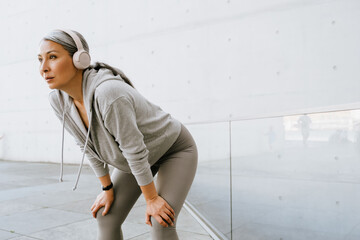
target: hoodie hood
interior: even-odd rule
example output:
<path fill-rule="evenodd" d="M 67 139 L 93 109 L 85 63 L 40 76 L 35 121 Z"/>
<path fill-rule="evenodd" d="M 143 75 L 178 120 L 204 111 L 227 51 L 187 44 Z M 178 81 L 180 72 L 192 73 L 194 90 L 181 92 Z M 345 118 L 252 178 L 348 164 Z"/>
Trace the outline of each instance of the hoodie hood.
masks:
<path fill-rule="evenodd" d="M 79 117 L 74 119 L 77 126 L 78 126 L 82 133 L 86 135 L 82 158 L 79 168 L 76 181 L 73 190 L 77 188 L 86 151 L 89 144 L 90 133 L 91 127 L 93 109 L 93 105 L 94 95 L 97 87 L 102 83 L 109 80 L 119 80 L 123 81 L 119 75 L 114 76 L 111 70 L 104 68 L 97 70 L 91 68 L 84 70 L 83 75 L 82 87 L 84 104 L 89 122 L 89 126 L 87 131 L 82 121 L 75 105 L 72 98 L 65 92 L 61 90 L 55 90 L 56 94 L 59 99 L 60 109 L 63 109 L 62 116 L 62 125 L 63 123 L 62 132 L 62 140 L 61 163 L 60 180 L 62 183 L 63 173 L 63 164 L 64 140 L 65 118 L 66 113 L 70 113 L 72 110 L 72 114 Z M 104 164 L 104 168 L 107 166 Z"/>
<path fill-rule="evenodd" d="M 115 76 L 111 73 L 113 72 L 108 69 L 102 68 L 98 70 L 92 69 L 88 69 L 84 70 L 83 75 L 82 87 L 84 104 L 88 117 L 90 121 L 90 112 L 92 108 L 93 100 L 96 88 L 102 83 L 109 80 L 119 80 L 123 81 L 119 75 Z M 54 90 L 58 92 L 58 96 L 60 99 L 60 103 L 64 102 L 63 103 L 65 107 L 63 108 L 65 112 L 69 110 L 73 103 L 73 99 L 65 92 L 61 90 Z"/>

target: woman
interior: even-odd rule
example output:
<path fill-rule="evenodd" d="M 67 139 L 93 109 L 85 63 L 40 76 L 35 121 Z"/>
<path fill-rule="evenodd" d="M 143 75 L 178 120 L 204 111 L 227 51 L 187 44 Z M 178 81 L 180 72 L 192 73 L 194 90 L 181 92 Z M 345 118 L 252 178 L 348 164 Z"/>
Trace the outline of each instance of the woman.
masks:
<path fill-rule="evenodd" d="M 133 86 L 127 77 L 118 69 L 103 63 L 90 64 L 90 58 L 88 44 L 80 33 L 69 30 L 54 30 L 46 35 L 40 42 L 40 51 L 38 57 L 40 64 L 39 70 L 41 75 L 46 81 L 50 89 L 55 89 L 49 93 L 49 100 L 57 116 L 63 123 L 63 138 L 65 128 L 74 137 L 84 154 L 86 154 L 91 166 L 101 183 L 103 191 L 99 194 L 91 208 L 93 217 L 97 219 L 98 225 L 98 239 L 123 239 L 122 235 L 121 226 L 137 199 L 142 192 L 146 201 L 145 223 L 152 226 L 151 231 L 152 239 L 178 239 L 176 231 L 176 220 L 184 202 L 195 175 L 197 163 L 197 150 L 196 145 L 189 131 L 177 120 L 157 106 L 145 99 Z M 152 179 L 157 174 L 157 190 Z M 113 171 L 110 177 L 108 165 L 114 166 Z M 79 178 L 82 162 L 81 162 L 78 178 L 74 190 Z"/>

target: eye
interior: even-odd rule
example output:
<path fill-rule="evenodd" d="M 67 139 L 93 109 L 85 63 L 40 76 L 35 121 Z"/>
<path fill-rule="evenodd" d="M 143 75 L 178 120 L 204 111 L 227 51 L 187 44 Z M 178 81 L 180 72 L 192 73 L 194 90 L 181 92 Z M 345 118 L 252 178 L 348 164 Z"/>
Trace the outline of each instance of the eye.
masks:
<path fill-rule="evenodd" d="M 41 64 L 42 60 L 41 57 L 40 59 L 39 57 L 38 60 Z"/>
<path fill-rule="evenodd" d="M 54 55 L 50 55 L 50 59 L 55 59 L 57 57 Z"/>

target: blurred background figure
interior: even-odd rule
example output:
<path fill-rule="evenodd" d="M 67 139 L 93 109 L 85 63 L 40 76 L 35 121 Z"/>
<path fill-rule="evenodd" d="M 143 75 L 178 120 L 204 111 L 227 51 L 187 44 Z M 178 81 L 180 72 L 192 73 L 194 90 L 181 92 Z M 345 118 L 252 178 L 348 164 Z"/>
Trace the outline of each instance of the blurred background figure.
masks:
<path fill-rule="evenodd" d="M 264 134 L 267 136 L 268 140 L 268 145 L 270 150 L 273 150 L 273 145 L 276 139 L 276 135 L 273 129 L 273 126 L 269 126 L 268 131 Z"/>
<path fill-rule="evenodd" d="M 307 141 L 309 137 L 310 131 L 310 125 L 312 121 L 311 121 L 310 117 L 306 114 L 305 114 L 300 117 L 299 117 L 298 121 L 298 125 L 301 131 L 303 139 L 303 144 L 306 148 L 307 146 Z"/>

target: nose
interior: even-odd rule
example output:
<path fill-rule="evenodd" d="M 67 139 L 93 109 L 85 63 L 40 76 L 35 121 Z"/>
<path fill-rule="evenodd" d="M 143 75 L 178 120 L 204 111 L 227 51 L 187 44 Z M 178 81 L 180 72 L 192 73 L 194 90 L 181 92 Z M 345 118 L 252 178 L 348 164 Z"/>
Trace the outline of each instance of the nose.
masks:
<path fill-rule="evenodd" d="M 43 60 L 40 66 L 40 70 L 39 68 L 40 72 L 41 76 L 42 76 L 50 70 L 46 60 Z"/>

